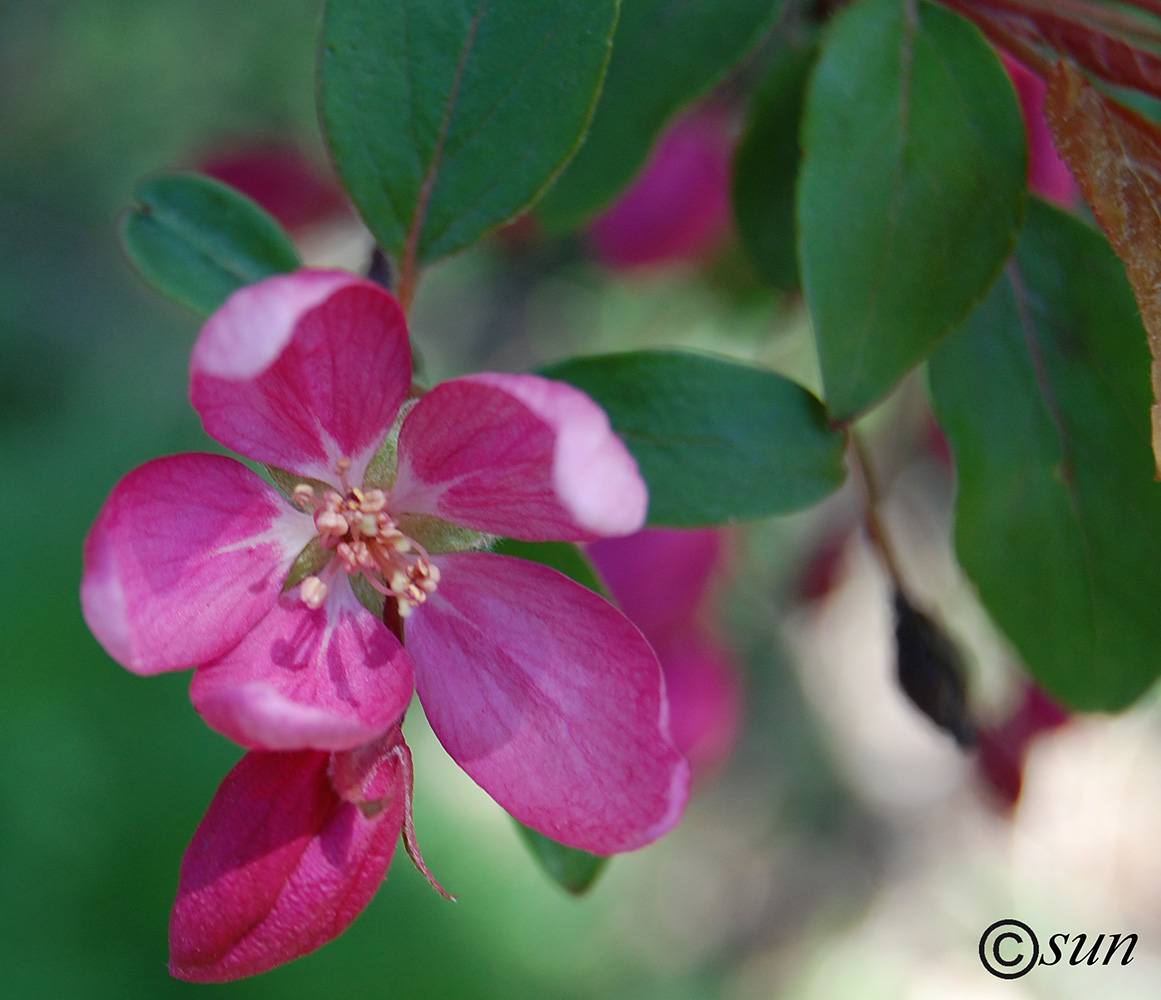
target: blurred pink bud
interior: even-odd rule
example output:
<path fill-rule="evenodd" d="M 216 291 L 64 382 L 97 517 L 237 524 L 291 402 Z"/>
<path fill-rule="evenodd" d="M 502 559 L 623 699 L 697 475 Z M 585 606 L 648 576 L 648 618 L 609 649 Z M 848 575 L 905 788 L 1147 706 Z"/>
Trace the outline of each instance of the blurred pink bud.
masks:
<path fill-rule="evenodd" d="M 1064 208 L 1073 207 L 1079 196 L 1079 190 L 1068 168 L 1057 154 L 1042 110 L 1046 87 L 1045 81 L 1004 51 L 1000 51 L 1000 57 L 1016 89 L 1025 121 L 1028 147 L 1028 186 L 1033 193 Z"/>
<path fill-rule="evenodd" d="M 994 728 L 982 728 L 978 734 L 978 765 L 984 782 L 1004 810 L 1012 810 L 1018 801 L 1022 789 L 1024 765 L 1032 742 L 1041 733 L 1059 728 L 1068 722 L 1069 714 L 1036 686 L 1028 685 L 1019 706 L 1004 722 Z"/>
<path fill-rule="evenodd" d="M 292 147 L 275 145 L 240 145 L 233 148 L 226 148 L 202 160 L 198 169 L 203 173 L 227 184 L 254 200 L 292 233 L 345 214 L 347 203 L 344 193 L 337 180 L 321 171 L 303 155 Z"/>
<path fill-rule="evenodd" d="M 731 221 L 730 170 L 733 144 L 730 117 L 723 108 L 706 106 L 676 120 L 657 142 L 651 156 L 631 186 L 589 228 L 589 240 L 596 259 L 612 269 L 623 270 L 701 258 L 716 249 L 726 237 Z"/>
<path fill-rule="evenodd" d="M 706 622 L 714 581 L 719 577 L 725 560 L 724 532 L 715 529 L 693 530 L 648 529 L 625 537 L 597 540 L 586 549 L 624 613 L 640 629 L 657 652 L 665 676 L 670 728 L 675 743 L 698 774 L 706 774 L 725 762 L 738 737 L 742 712 L 742 692 L 738 670 L 730 653 L 714 637 Z"/>
<path fill-rule="evenodd" d="M 798 579 L 796 596 L 800 603 L 812 603 L 827 597 L 839 582 L 843 571 L 844 556 L 850 531 L 843 529 L 832 529 L 823 534 L 812 551 Z"/>

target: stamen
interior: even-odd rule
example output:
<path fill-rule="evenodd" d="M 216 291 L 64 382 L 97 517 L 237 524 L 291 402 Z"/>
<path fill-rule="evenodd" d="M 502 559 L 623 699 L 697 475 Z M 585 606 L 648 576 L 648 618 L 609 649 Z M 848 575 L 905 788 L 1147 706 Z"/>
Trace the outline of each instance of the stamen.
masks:
<path fill-rule="evenodd" d="M 344 493 L 329 488 L 320 497 L 310 485 L 301 482 L 293 491 L 294 500 L 305 509 L 313 510 L 319 545 L 324 549 L 334 551 L 335 556 L 321 575 L 302 582 L 302 600 L 313 608 L 322 606 L 329 588 L 323 579 L 340 568 L 348 574 L 360 573 L 376 591 L 395 600 L 400 618 L 406 617 L 435 591 L 440 571 L 431 564 L 425 548 L 403 533 L 387 511 L 388 495 L 379 488 L 363 489 L 349 485 L 347 477 L 352 462 L 343 457 L 334 465 Z"/>
<path fill-rule="evenodd" d="M 318 504 L 314 489 L 305 483 L 299 483 L 294 487 L 293 494 L 293 498 L 296 504 L 304 510 L 312 511 L 317 510 Z"/>
<path fill-rule="evenodd" d="M 329 588 L 318 576 L 309 576 L 303 580 L 300 586 L 300 595 L 303 602 L 312 610 L 318 610 L 325 601 Z"/>

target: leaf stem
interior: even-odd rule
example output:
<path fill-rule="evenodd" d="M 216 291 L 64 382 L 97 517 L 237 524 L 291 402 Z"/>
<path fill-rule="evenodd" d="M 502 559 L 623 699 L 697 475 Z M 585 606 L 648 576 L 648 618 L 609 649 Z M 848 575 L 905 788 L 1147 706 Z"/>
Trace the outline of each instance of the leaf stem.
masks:
<path fill-rule="evenodd" d="M 864 502 L 864 524 L 869 538 L 896 592 L 906 595 L 907 589 L 903 581 L 903 575 L 878 510 L 881 502 L 879 487 L 867 450 L 853 427 L 847 426 L 846 431 L 847 442 L 853 468 L 857 471 Z"/>

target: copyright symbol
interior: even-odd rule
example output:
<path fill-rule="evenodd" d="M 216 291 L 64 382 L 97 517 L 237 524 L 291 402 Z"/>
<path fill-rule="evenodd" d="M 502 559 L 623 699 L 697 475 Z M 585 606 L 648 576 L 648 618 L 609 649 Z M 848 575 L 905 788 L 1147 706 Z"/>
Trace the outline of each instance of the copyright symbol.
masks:
<path fill-rule="evenodd" d="M 1020 978 L 1029 972 L 1039 957 L 1039 945 L 1036 935 L 1028 925 L 1018 920 L 1008 918 L 996 921 L 983 932 L 979 944 L 979 957 L 985 969 L 994 976 L 1005 979 Z"/>

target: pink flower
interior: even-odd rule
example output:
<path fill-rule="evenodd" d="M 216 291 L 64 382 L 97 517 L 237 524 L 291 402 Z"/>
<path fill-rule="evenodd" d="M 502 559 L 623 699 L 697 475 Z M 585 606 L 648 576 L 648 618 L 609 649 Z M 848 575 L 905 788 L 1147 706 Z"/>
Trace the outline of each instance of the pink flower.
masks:
<path fill-rule="evenodd" d="M 285 962 L 337 935 L 371 896 L 409 814 L 410 758 L 397 730 L 415 688 L 436 734 L 453 758 L 515 818 L 566 844 L 603 854 L 636 849 L 675 825 L 688 795 L 688 768 L 671 742 L 659 663 L 639 631 L 606 601 L 545 566 L 488 552 L 493 537 L 581 541 L 633 531 L 643 522 L 648 496 L 635 464 L 592 399 L 566 385 L 527 375 L 481 374 L 447 382 L 414 400 L 406 323 L 393 296 L 370 282 L 338 272 L 303 271 L 240 289 L 206 322 L 193 351 L 191 397 L 211 437 L 271 469 L 282 493 L 234 459 L 202 453 L 150 461 L 117 484 L 86 542 L 82 605 L 90 629 L 114 659 L 139 674 L 196 667 L 190 697 L 209 725 L 253 751 L 226 779 L 187 853 L 173 924 L 173 970 L 187 979 L 235 978 Z"/>
<path fill-rule="evenodd" d="M 1064 208 L 1073 207 L 1079 196 L 1079 190 L 1068 168 L 1057 153 L 1043 111 L 1043 102 L 1047 87 L 1042 79 L 1009 54 L 1000 50 L 1001 60 L 1015 87 L 1025 122 L 1028 147 L 1028 186 L 1033 193 Z"/>
<path fill-rule="evenodd" d="M 595 258 L 612 269 L 623 270 L 696 259 L 705 256 L 720 246 L 729 232 L 731 216 L 730 176 L 733 141 L 728 114 L 721 108 L 707 106 L 677 119 L 659 140 L 649 160 L 629 188 L 589 228 L 589 239 Z"/>
<path fill-rule="evenodd" d="M 324 174 L 300 152 L 290 145 L 245 143 L 221 150 L 203 160 L 199 168 L 201 172 L 231 186 L 252 199 L 267 211 L 293 235 L 315 225 L 341 216 L 348 211 L 346 197 L 337 180 Z"/>
<path fill-rule="evenodd" d="M 1069 714 L 1053 701 L 1039 688 L 1033 685 L 1026 685 L 1020 703 L 1012 714 L 997 726 L 980 728 L 977 739 L 979 773 L 995 802 L 1004 811 L 1013 809 L 1019 800 L 1023 784 L 1024 766 L 1033 741 L 1042 733 L 1060 728 L 1069 722 Z"/>
<path fill-rule="evenodd" d="M 665 675 L 674 741 L 698 774 L 708 773 L 723 763 L 736 742 L 741 722 L 741 686 L 734 659 L 706 627 L 706 603 L 723 561 L 724 534 L 719 530 L 653 530 L 597 541 L 586 549 L 624 613 L 639 627 L 657 652 Z"/>

